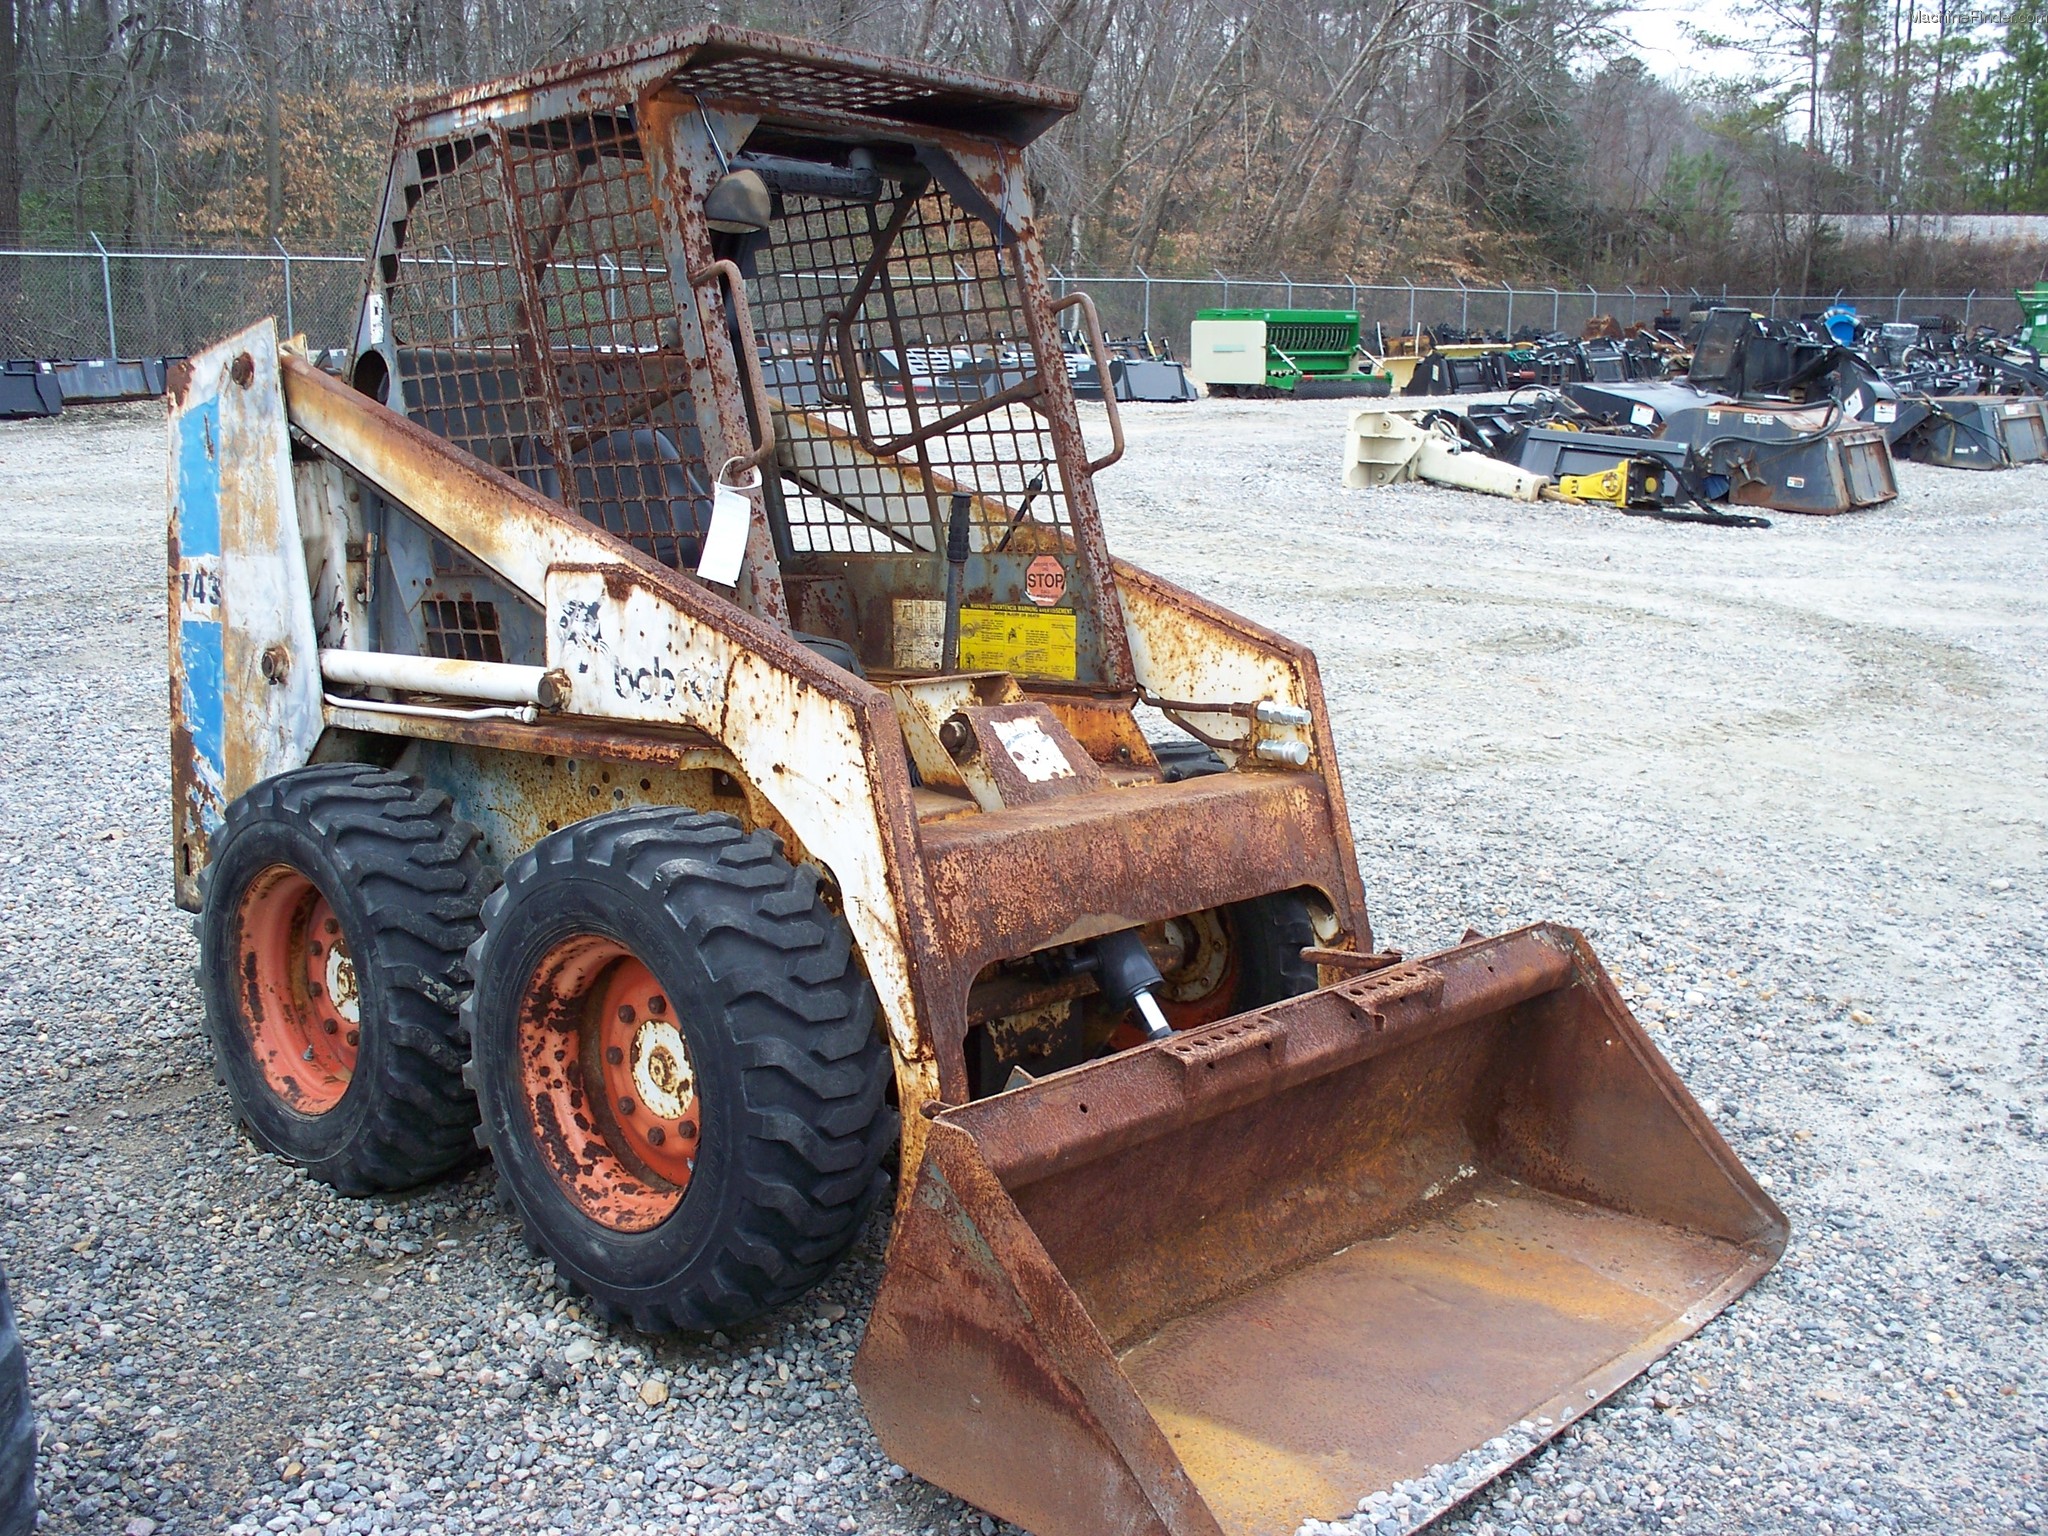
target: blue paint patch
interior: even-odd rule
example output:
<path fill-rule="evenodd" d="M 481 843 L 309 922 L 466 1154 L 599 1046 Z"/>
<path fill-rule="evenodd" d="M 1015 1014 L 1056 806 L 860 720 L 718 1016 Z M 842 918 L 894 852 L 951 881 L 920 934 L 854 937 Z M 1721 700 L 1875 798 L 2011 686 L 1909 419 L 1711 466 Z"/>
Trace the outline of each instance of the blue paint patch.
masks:
<path fill-rule="evenodd" d="M 180 654 L 183 678 L 181 705 L 186 727 L 197 760 L 193 765 L 198 781 L 208 789 L 205 820 L 209 831 L 218 824 L 220 804 L 224 794 L 224 646 L 222 626 L 214 621 L 186 620 L 180 625 Z"/>
<path fill-rule="evenodd" d="M 182 677 L 180 710 L 194 753 L 194 776 L 205 789 L 203 815 L 210 828 L 218 823 L 224 783 L 224 634 L 219 614 L 224 592 L 198 593 L 210 616 L 196 614 L 188 593 L 179 592 L 179 652 Z M 220 480 L 218 456 L 220 411 L 218 398 L 188 405 L 178 418 L 174 535 L 179 553 L 181 579 L 203 567 L 217 582 L 221 552 Z"/>
<path fill-rule="evenodd" d="M 218 456 L 220 406 L 217 397 L 186 408 L 179 419 L 177 536 L 182 557 L 187 558 L 221 554 L 220 487 Z"/>

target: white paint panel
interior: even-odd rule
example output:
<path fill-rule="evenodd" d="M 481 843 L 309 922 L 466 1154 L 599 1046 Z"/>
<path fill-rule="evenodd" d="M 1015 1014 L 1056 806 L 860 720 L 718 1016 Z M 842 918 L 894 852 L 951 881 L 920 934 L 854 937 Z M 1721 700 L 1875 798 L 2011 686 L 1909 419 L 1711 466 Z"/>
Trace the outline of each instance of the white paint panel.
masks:
<path fill-rule="evenodd" d="M 231 799 L 261 780 L 305 764 L 324 726 L 314 620 L 290 457 L 275 323 L 266 319 L 190 358 L 192 373 L 183 404 L 215 396 L 219 403 L 220 606 L 224 633 L 224 790 Z M 266 652 L 275 675 L 279 656 L 285 659 L 282 682 L 265 676 Z M 237 363 L 246 356 L 246 383 L 236 381 Z"/>
<path fill-rule="evenodd" d="M 1266 323 L 1258 320 L 1197 320 L 1191 324 L 1190 358 L 1186 370 L 1202 384 L 1264 385 L 1266 378 Z"/>

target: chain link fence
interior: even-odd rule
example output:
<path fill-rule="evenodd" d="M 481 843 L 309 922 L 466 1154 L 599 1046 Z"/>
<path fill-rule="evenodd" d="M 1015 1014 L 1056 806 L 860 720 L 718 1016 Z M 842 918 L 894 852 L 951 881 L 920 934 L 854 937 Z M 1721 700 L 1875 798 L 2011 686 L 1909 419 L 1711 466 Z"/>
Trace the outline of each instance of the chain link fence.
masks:
<path fill-rule="evenodd" d="M 95 237 L 86 249 L 0 249 L 0 355 L 22 358 L 182 356 L 268 313 L 321 349 L 349 344 L 361 288 L 364 260 L 358 255 L 294 252 L 279 244 L 269 251 L 147 251 L 106 248 Z M 1626 288 L 1470 286 L 1300 281 L 1229 276 L 1165 277 L 1145 273 L 1073 275 L 1053 269 L 1058 293 L 1084 289 L 1095 299 L 1110 337 L 1151 335 L 1185 356 L 1189 323 L 1204 308 L 1332 309 L 1360 313 L 1369 339 L 1375 326 L 1388 336 L 1435 324 L 1512 336 L 1525 329 L 1578 334 L 1595 315 L 1611 315 L 1625 325 L 1706 303 L 1742 305 L 1769 316 L 1794 317 L 1841 303 L 1883 321 L 1942 315 L 1965 327 L 1985 323 L 2009 330 L 2022 318 L 2010 294 L 1793 295 Z"/>
<path fill-rule="evenodd" d="M 1899 293 L 1878 295 L 1704 292 L 1658 288 L 1597 289 L 1593 287 L 1426 286 L 1407 283 L 1303 282 L 1212 274 L 1207 277 L 1158 277 L 1143 273 L 1075 276 L 1053 269 L 1057 291 L 1086 290 L 1094 300 L 1110 337 L 1147 335 L 1168 340 L 1183 357 L 1191 321 L 1206 308 L 1339 310 L 1361 314 L 1369 346 L 1376 326 L 1384 336 L 1411 333 L 1419 324 L 1514 336 L 1521 331 L 1579 334 L 1594 316 L 1611 316 L 1625 326 L 1708 304 L 1741 306 L 1772 317 L 1797 318 L 1842 303 L 1875 320 L 1902 320 L 1942 316 L 1964 327 L 1985 323 L 2008 331 L 2022 320 L 2012 295 Z"/>
<path fill-rule="evenodd" d="M 6 356 L 20 358 L 183 356 L 267 313 L 278 317 L 289 333 L 303 330 L 314 347 L 342 346 L 350 340 L 362 285 L 363 257 L 289 251 L 281 246 L 269 252 L 174 252 L 107 249 L 95 241 L 90 249 L 0 249 L 0 338 Z"/>

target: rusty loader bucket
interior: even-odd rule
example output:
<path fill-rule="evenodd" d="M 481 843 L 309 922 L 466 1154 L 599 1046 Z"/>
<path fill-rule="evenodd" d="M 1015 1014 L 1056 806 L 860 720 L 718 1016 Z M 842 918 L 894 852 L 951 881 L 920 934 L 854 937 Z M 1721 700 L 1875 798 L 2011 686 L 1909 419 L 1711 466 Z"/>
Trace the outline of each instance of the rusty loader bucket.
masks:
<path fill-rule="evenodd" d="M 1580 935 L 1547 924 L 1468 944 L 1196 1029 L 936 1115 L 855 1372 L 862 1399 L 887 1451 L 909 1469 L 1040 1536 L 1291 1536 L 1304 1520 L 1346 1517 L 1365 1495 L 1449 1464 L 1448 1489 L 1403 1511 L 1420 1525 L 1605 1399 L 1754 1283 L 1782 1251 L 1789 1228 L 1639 1027 Z"/>

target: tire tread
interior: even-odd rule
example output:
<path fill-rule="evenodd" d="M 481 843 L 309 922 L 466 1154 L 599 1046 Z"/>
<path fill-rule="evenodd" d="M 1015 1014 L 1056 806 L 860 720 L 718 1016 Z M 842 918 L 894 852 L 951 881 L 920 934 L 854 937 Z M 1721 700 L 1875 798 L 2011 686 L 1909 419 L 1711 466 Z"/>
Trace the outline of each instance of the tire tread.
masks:
<path fill-rule="evenodd" d="M 5 1275 L 0 1272 L 0 1536 L 29 1536 L 37 1524 L 34 1478 L 37 1444 L 36 1418 L 27 1380 L 25 1356 Z"/>
<path fill-rule="evenodd" d="M 536 882 L 578 865 L 612 868 L 661 906 L 702 958 L 738 1053 L 746 1104 L 734 1120 L 742 1129 L 728 1211 L 688 1284 L 663 1297 L 606 1295 L 601 1277 L 578 1278 L 602 1313 L 648 1332 L 729 1328 L 794 1299 L 823 1279 L 856 1239 L 885 1182 L 877 1172 L 897 1137 L 897 1117 L 886 1101 L 891 1056 L 874 1024 L 875 1004 L 844 922 L 823 905 L 818 871 L 789 862 L 772 833 L 746 830 L 730 816 L 653 807 L 592 817 L 551 836 L 508 867 L 504 884 L 485 906 L 483 932 L 469 951 L 469 973 L 482 977 L 490 965 L 494 922 Z M 562 1263 L 543 1226 L 522 1210 L 531 1239 Z M 467 1034 L 476 1040 L 475 994 L 463 1006 Z"/>
<path fill-rule="evenodd" d="M 382 971 L 388 1015 L 380 1021 L 387 1047 L 381 1080 L 374 1082 L 363 1129 L 341 1150 L 308 1170 L 345 1194 L 369 1194 L 408 1188 L 438 1177 L 475 1156 L 476 1103 L 460 1072 L 468 1051 L 459 1016 L 468 988 L 467 953 L 479 930 L 489 875 L 479 856 L 479 831 L 454 817 L 450 798 L 402 773 L 355 764 L 308 767 L 259 783 L 227 808 L 223 838 L 259 818 L 294 822 L 323 842 L 372 915 L 371 945 Z M 219 1052 L 227 1022 L 214 1020 L 207 1022 Z"/>

